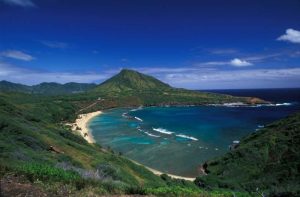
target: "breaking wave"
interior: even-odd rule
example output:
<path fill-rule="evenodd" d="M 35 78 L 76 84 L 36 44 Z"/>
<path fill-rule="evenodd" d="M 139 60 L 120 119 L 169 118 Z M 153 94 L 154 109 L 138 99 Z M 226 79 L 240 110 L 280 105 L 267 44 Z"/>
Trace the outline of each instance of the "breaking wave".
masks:
<path fill-rule="evenodd" d="M 198 141 L 198 139 L 194 137 L 181 134 L 178 134 L 175 136 L 188 139 L 196 141 Z"/>
<path fill-rule="evenodd" d="M 154 131 L 165 134 L 170 135 L 174 133 L 175 132 L 168 131 L 167 129 L 159 128 L 152 128 Z"/>
<path fill-rule="evenodd" d="M 141 105 L 140 107 L 133 109 L 129 110 L 133 112 L 136 111 L 143 109 L 143 107 Z"/>
<path fill-rule="evenodd" d="M 138 117 L 133 117 L 137 120 L 143 122 L 143 120 L 142 119 Z"/>
<path fill-rule="evenodd" d="M 155 135 L 145 131 L 144 133 L 148 135 L 149 136 L 153 137 L 157 137 L 157 138 L 161 136 Z"/>

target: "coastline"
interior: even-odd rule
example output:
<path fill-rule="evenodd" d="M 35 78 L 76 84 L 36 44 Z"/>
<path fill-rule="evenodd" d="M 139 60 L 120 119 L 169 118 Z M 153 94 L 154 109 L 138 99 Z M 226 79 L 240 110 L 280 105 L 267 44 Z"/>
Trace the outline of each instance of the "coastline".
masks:
<path fill-rule="evenodd" d="M 102 111 L 95 111 L 97 112 L 93 112 L 85 114 L 80 114 L 76 120 L 75 123 L 72 124 L 72 130 L 74 130 L 78 131 L 83 138 L 89 143 L 95 143 L 95 139 L 94 139 L 92 134 L 88 127 L 88 122 L 93 118 L 98 115 L 102 114 Z M 128 158 L 127 159 L 140 166 L 143 166 L 154 174 L 159 176 L 163 174 L 166 174 L 171 177 L 175 179 L 183 179 L 189 181 L 194 181 L 195 179 L 195 178 L 179 176 L 162 172 L 149 167 Z M 82 130 L 78 130 L 77 128 L 78 127 Z"/>
<path fill-rule="evenodd" d="M 80 114 L 76 120 L 75 119 L 75 123 L 71 124 L 72 128 L 73 131 L 77 131 L 88 143 L 95 143 L 95 141 L 91 132 L 88 128 L 88 122 L 93 118 L 98 115 L 102 114 L 102 111 L 95 111 L 97 112 L 93 112 L 84 114 Z"/>
<path fill-rule="evenodd" d="M 72 126 L 72 130 L 75 131 L 79 132 L 82 137 L 89 143 L 95 143 L 95 139 L 93 137 L 91 132 L 88 127 L 88 122 L 93 118 L 98 115 L 102 114 L 102 111 L 95 111 L 97 112 L 93 112 L 84 114 L 80 114 L 73 124 L 67 124 L 71 126 Z M 172 178 L 177 179 L 181 179 L 189 181 L 193 181 L 196 179 L 195 178 L 179 176 L 171 174 L 161 172 L 161 171 L 151 168 L 131 159 L 127 158 L 128 159 L 134 163 L 140 166 L 143 166 L 154 174 L 158 176 L 163 175 L 161 174 L 166 174 Z"/>

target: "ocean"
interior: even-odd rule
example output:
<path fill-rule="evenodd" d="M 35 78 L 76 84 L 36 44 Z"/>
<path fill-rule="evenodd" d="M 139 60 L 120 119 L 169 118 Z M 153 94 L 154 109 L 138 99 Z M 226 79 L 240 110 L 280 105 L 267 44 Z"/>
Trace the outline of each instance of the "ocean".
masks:
<path fill-rule="evenodd" d="M 206 161 L 222 155 L 229 151 L 229 146 L 234 141 L 238 141 L 249 134 L 255 132 L 259 129 L 272 122 L 300 110 L 300 89 L 259 89 L 257 90 L 209 90 L 212 92 L 228 94 L 238 96 L 255 96 L 275 103 L 276 105 L 269 106 L 249 107 L 202 106 L 184 107 L 166 107 L 128 108 L 113 109 L 104 111 L 104 113 L 90 121 L 89 126 L 96 141 L 105 147 L 121 153 L 125 156 L 145 165 L 163 172 L 183 176 L 194 177 L 198 175 L 200 165 Z"/>

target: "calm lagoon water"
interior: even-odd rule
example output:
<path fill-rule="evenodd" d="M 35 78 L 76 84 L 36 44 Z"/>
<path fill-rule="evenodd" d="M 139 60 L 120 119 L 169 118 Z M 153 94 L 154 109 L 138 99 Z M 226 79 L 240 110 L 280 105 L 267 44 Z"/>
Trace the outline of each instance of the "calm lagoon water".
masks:
<path fill-rule="evenodd" d="M 279 103 L 286 102 L 292 105 L 253 107 L 216 107 L 210 106 L 188 107 L 151 107 L 139 109 L 132 109 L 128 108 L 108 110 L 101 115 L 95 118 L 90 122 L 89 126 L 96 141 L 106 147 L 110 146 L 113 150 L 121 152 L 126 156 L 143 164 L 167 173 L 192 177 L 198 175 L 198 167 L 207 160 L 221 155 L 228 151 L 228 147 L 234 140 L 238 140 L 265 125 L 300 110 L 300 106 L 298 103 L 300 100 L 300 89 L 290 89 L 284 94 L 279 94 L 281 90 L 261 90 L 257 91 L 249 90 L 228 90 L 221 93 L 235 94 L 239 96 L 248 96 L 249 92 L 256 96 Z"/>

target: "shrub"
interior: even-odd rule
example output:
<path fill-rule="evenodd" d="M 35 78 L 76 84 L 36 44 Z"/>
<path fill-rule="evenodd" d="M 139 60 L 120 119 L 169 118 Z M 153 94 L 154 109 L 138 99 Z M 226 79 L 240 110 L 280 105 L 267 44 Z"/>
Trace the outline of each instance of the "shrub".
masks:
<path fill-rule="evenodd" d="M 17 170 L 21 173 L 25 174 L 32 182 L 36 179 L 58 182 L 65 182 L 67 183 L 78 182 L 82 179 L 81 178 L 78 173 L 68 170 L 68 171 L 45 164 L 30 163 L 28 164 L 20 165 Z"/>

